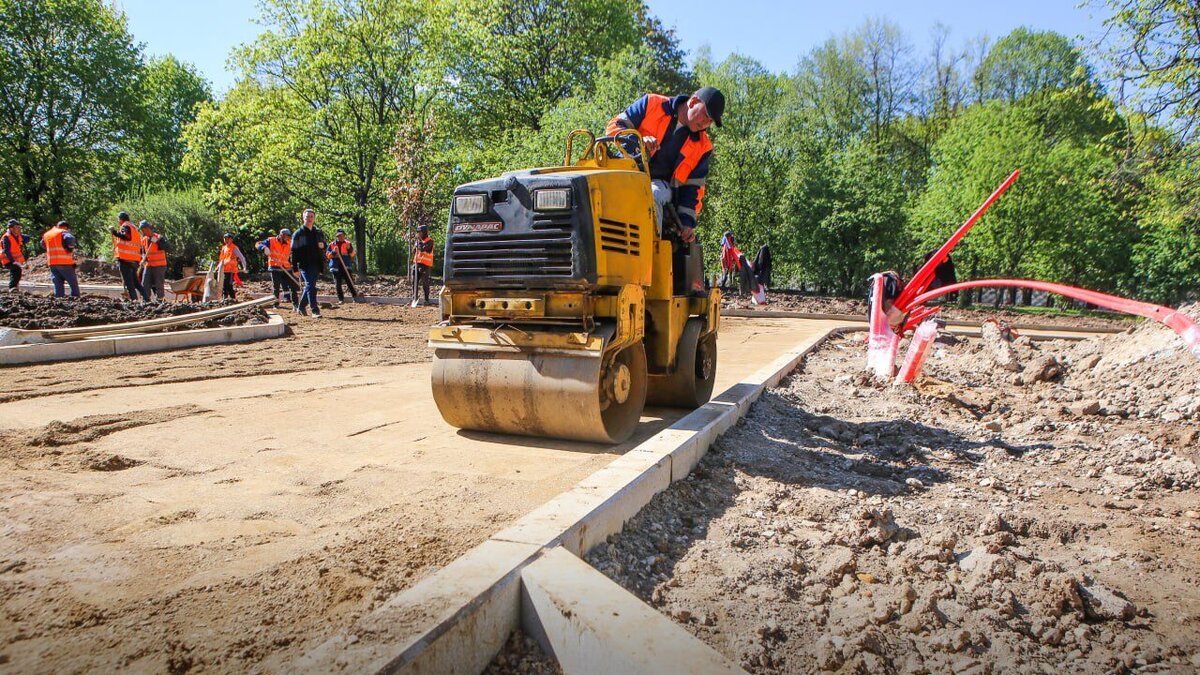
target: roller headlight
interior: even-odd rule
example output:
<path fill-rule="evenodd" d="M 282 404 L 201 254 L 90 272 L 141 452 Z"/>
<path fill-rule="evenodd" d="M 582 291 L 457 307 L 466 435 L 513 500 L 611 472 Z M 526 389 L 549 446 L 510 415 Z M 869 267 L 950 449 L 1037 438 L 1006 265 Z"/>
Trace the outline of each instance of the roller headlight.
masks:
<path fill-rule="evenodd" d="M 485 213 L 487 209 L 487 199 L 485 195 L 479 194 L 473 195 L 459 195 L 454 197 L 454 212 L 458 215 L 477 215 Z"/>
<path fill-rule="evenodd" d="M 534 191 L 534 209 L 538 211 L 567 210 L 570 206 L 570 189 L 543 189 Z"/>

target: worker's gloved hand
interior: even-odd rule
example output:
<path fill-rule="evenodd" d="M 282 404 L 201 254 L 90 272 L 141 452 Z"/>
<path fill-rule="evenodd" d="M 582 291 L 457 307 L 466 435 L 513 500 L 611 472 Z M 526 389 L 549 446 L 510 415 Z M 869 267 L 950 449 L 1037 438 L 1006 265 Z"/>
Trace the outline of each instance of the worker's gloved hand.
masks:
<path fill-rule="evenodd" d="M 680 239 L 685 243 L 690 243 L 694 242 L 696 238 L 694 228 L 681 225 L 678 230 Z"/>
<path fill-rule="evenodd" d="M 110 232 L 110 233 L 114 235 L 115 236 L 119 236 L 120 232 L 114 228 L 110 227 L 108 228 Z"/>
<path fill-rule="evenodd" d="M 657 138 L 653 136 L 643 136 L 642 140 L 646 148 L 647 153 L 651 155 L 655 154 L 659 146 L 659 143 Z"/>

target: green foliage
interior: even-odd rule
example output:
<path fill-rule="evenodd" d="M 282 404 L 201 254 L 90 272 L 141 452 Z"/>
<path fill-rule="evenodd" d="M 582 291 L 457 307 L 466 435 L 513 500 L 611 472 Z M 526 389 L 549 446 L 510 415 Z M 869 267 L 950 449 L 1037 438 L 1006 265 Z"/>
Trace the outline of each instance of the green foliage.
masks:
<path fill-rule="evenodd" d="M 1014 168 L 1022 170 L 1021 178 L 989 211 L 957 250 L 958 264 L 982 276 L 1032 277 L 1085 285 L 1106 290 L 1119 290 L 1119 281 L 1127 270 L 1127 254 L 1135 230 L 1126 216 L 1120 191 L 1114 183 L 1118 154 L 1111 138 L 1122 130 L 1110 104 L 1095 91 L 1082 87 L 1033 98 L 1009 106 L 997 101 L 973 108 L 953 123 L 935 147 L 929 190 L 918 200 L 912 213 L 913 229 L 923 252 L 935 249 Z"/>
<path fill-rule="evenodd" d="M 1090 74 L 1080 52 L 1067 37 L 1052 31 L 1034 31 L 1021 27 L 1014 30 L 996 43 L 981 64 L 976 75 L 985 97 L 1013 103 L 1035 93 L 1065 89 L 1083 85 L 1089 80 Z"/>
<path fill-rule="evenodd" d="M 0 172 L 5 176 L 2 206 L 10 213 L 46 228 L 63 217 L 72 221 L 84 247 L 94 246 L 100 239 L 93 220 L 130 179 L 122 164 L 143 118 L 138 105 L 139 52 L 127 30 L 123 16 L 98 0 L 0 0 L 0 114 Z"/>
<path fill-rule="evenodd" d="M 539 129 L 543 115 L 561 99 L 585 92 L 604 60 L 640 42 L 637 12 L 643 6 L 636 0 L 465 0 L 454 3 L 453 29 L 448 36 L 447 66 L 456 82 L 454 97 L 455 106 L 482 134 L 516 127 Z"/>
<path fill-rule="evenodd" d="M 140 93 L 145 116 L 140 145 L 131 161 L 135 167 L 133 173 L 141 189 L 160 187 L 182 187 L 195 179 L 180 170 L 186 149 L 182 133 L 184 128 L 194 120 L 199 107 L 213 99 L 207 82 L 197 74 L 194 68 L 169 56 L 153 59 L 147 64 L 140 83 Z"/>
<path fill-rule="evenodd" d="M 173 247 L 168 259 L 170 275 L 178 274 L 183 265 L 195 265 L 199 260 L 215 259 L 225 231 L 221 224 L 215 211 L 206 204 L 202 191 L 198 188 L 148 193 L 142 196 L 121 202 L 112 208 L 108 222 L 115 225 L 117 212 L 128 212 L 135 223 L 148 219 Z M 252 240 L 253 233 L 249 233 L 238 242 L 248 260 L 253 263 L 252 249 L 247 249 L 242 242 Z M 102 247 L 111 255 L 111 237 Z"/>

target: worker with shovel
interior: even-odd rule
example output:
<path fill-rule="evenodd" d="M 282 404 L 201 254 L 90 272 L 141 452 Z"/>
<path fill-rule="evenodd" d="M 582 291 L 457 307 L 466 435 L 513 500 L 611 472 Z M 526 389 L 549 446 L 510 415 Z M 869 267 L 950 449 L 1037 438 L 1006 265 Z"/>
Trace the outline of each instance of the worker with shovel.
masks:
<path fill-rule="evenodd" d="M 348 263 L 352 258 L 354 251 L 352 244 L 347 239 L 345 230 L 337 229 L 335 239 L 329 246 L 326 255 L 330 271 L 336 282 L 336 292 L 338 299 L 338 304 L 342 304 L 345 298 L 343 284 L 349 287 L 353 298 L 358 298 L 358 293 L 351 275 Z"/>
<path fill-rule="evenodd" d="M 285 294 L 294 311 L 299 311 L 299 284 L 292 274 L 292 265 L 290 261 L 292 242 L 291 230 L 284 228 L 279 231 L 277 236 L 266 239 L 257 243 L 256 248 L 268 257 L 268 269 L 271 275 L 273 288 L 273 294 L 276 299 L 275 307 L 279 306 L 281 294 Z"/>
<path fill-rule="evenodd" d="M 419 225 L 418 230 L 418 242 L 414 245 L 413 257 L 412 282 L 413 296 L 412 306 L 416 307 L 418 303 L 417 294 L 417 285 L 421 284 L 424 294 L 424 301 L 425 305 L 430 305 L 430 283 L 434 254 L 434 244 L 433 239 L 429 237 L 427 225 Z"/>
<path fill-rule="evenodd" d="M 249 268 L 244 256 L 233 240 L 233 235 L 226 232 L 223 236 L 223 244 L 220 250 L 218 261 L 224 276 L 222 295 L 223 299 L 236 299 L 236 293 L 234 287 L 234 276 L 239 270 L 245 271 Z"/>
<path fill-rule="evenodd" d="M 149 295 L 138 279 L 138 269 L 142 260 L 142 247 L 140 231 L 133 224 L 128 213 L 123 211 L 118 214 L 118 228 L 108 228 L 113 238 L 114 252 L 117 260 L 126 293 L 130 301 L 136 301 L 140 295 L 144 301 L 150 301 Z"/>
<path fill-rule="evenodd" d="M 141 283 L 147 293 L 157 297 L 159 301 L 165 301 L 165 283 L 167 267 L 167 255 L 170 251 L 170 246 L 165 237 L 161 236 L 150 221 L 142 220 L 139 225 L 143 255 Z"/>

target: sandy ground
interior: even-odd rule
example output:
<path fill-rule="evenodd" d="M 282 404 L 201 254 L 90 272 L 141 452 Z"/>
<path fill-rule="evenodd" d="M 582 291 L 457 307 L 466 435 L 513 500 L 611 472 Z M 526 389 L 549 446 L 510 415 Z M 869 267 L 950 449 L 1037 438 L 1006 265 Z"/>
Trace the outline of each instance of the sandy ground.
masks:
<path fill-rule="evenodd" d="M 861 335 L 834 339 L 806 361 L 801 371 L 757 402 L 744 421 L 721 438 L 692 475 L 656 497 L 621 533 L 589 554 L 588 561 L 751 672 L 1196 672 L 1200 665 L 1200 365 L 1171 331 L 1151 323 L 1119 335 L 1078 343 L 1013 341 L 993 330 L 982 341 L 938 343 L 918 388 L 877 385 L 862 372 L 865 356 Z"/>
<path fill-rule="evenodd" d="M 319 321 L 289 315 L 291 337 L 255 343 L 7 370 L 0 416 L 0 584 L 0 665 L 19 672 L 276 670 L 389 597 L 601 467 L 618 454 L 679 416 L 679 411 L 649 410 L 633 442 L 611 447 L 460 432 L 442 423 L 431 400 L 425 333 L 437 310 L 346 304 Z M 793 321 L 727 319 L 721 336 L 718 392 L 823 326 Z"/>

